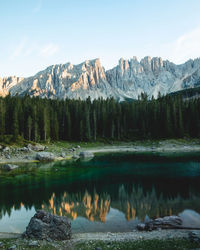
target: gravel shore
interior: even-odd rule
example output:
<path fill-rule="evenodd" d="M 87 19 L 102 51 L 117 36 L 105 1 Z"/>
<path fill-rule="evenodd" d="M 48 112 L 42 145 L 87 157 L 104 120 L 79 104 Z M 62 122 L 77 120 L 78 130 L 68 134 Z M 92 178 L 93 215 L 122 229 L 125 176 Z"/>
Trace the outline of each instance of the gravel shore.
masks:
<path fill-rule="evenodd" d="M 142 232 L 135 230 L 132 232 L 126 232 L 116 233 L 104 232 L 84 233 L 74 233 L 71 240 L 72 242 L 87 241 L 94 241 L 98 240 L 103 241 L 125 241 L 129 240 L 133 241 L 143 239 L 143 240 L 156 239 L 164 239 L 183 238 L 187 238 L 190 231 L 200 234 L 200 230 L 179 230 L 175 229 L 171 230 L 167 229 L 169 230 L 157 230 L 149 232 Z M 22 234 L 8 233 L 0 233 L 0 239 L 10 238 L 11 239 L 16 238 L 20 238 Z"/>

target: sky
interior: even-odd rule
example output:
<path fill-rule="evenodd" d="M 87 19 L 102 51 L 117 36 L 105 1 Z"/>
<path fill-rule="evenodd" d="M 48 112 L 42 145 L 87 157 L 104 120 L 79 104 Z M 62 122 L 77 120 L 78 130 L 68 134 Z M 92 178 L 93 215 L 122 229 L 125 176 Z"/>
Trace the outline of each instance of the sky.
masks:
<path fill-rule="evenodd" d="M 120 58 L 129 59 L 134 56 L 140 59 L 147 55 L 152 57 L 157 56 L 171 61 L 178 64 L 182 63 L 191 58 L 195 58 L 200 57 L 200 0 L 107 0 L 0 0 L 0 10 L 1 14 L 0 29 L 1 34 L 0 39 L 0 77 L 15 75 L 27 77 L 33 75 L 49 66 L 49 65 L 70 62 L 74 64 L 78 64 L 84 61 L 96 58 L 100 58 L 103 66 L 107 69 L 111 68 L 117 65 Z"/>

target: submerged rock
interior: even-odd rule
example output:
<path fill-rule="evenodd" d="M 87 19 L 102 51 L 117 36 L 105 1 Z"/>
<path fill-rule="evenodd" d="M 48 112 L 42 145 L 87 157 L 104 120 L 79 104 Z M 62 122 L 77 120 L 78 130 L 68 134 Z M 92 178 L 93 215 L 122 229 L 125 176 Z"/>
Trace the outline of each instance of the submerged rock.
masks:
<path fill-rule="evenodd" d="M 10 250 L 17 249 L 17 246 L 15 245 L 12 246 L 7 249 Z"/>
<path fill-rule="evenodd" d="M 38 154 L 37 152 L 36 158 L 37 160 L 42 161 L 54 161 L 55 159 L 55 155 L 53 153 L 47 152 L 39 152 Z"/>
<path fill-rule="evenodd" d="M 79 159 L 79 156 L 77 155 L 73 155 L 72 158 L 75 159 Z"/>
<path fill-rule="evenodd" d="M 83 151 L 85 152 L 80 152 L 79 156 L 82 158 L 93 158 L 94 156 L 95 155 L 91 152 Z"/>
<path fill-rule="evenodd" d="M 67 217 L 63 217 L 47 213 L 44 211 L 40 210 L 36 212 L 36 213 L 31 219 L 29 223 L 23 236 L 27 238 L 43 239 L 50 240 L 48 239 L 55 240 L 66 240 L 71 239 L 71 224 L 68 220 Z"/>
<path fill-rule="evenodd" d="M 6 164 L 2 166 L 3 171 L 4 170 L 8 170 L 7 171 L 13 170 L 19 167 L 18 165 L 10 164 Z"/>

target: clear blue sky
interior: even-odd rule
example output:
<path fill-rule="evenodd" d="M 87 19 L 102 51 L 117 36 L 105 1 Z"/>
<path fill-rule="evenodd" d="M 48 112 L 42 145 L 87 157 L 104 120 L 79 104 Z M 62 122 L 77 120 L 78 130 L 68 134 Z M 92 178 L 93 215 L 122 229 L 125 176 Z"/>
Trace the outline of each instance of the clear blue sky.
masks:
<path fill-rule="evenodd" d="M 146 55 L 155 56 L 159 56 L 171 60 L 176 63 L 181 63 L 190 58 L 195 58 L 200 56 L 200 0 L 194 0 L 93 0 L 0 0 L 0 7 L 1 16 L 0 27 L 1 34 L 0 43 L 0 77 L 11 75 L 24 76 L 30 76 L 52 64 L 71 62 L 76 65 L 87 59 L 100 58 L 103 66 L 107 69 L 112 67 L 117 64 L 120 57 L 129 59 L 133 56 L 137 56 L 139 60 Z"/>

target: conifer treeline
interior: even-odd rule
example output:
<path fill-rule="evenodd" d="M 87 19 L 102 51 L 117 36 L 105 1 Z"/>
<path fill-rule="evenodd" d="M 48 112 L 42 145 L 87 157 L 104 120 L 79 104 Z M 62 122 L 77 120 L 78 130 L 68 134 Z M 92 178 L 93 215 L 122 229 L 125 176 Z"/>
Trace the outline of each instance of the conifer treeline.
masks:
<path fill-rule="evenodd" d="M 161 97 L 156 100 L 147 100 L 146 95 L 142 95 L 140 100 L 128 102 L 118 102 L 113 99 L 109 99 L 105 100 L 101 99 L 92 102 L 89 98 L 85 101 L 77 100 L 58 100 L 42 99 L 37 97 L 31 98 L 27 96 L 22 98 L 8 96 L 4 98 L 0 98 L 0 136 L 12 135 L 14 140 L 19 136 L 32 141 L 48 140 L 89 141 L 95 141 L 101 138 L 123 140 L 173 138 L 181 138 L 185 136 L 196 137 L 200 137 L 200 99 L 184 101 L 181 96 L 171 96 Z"/>

